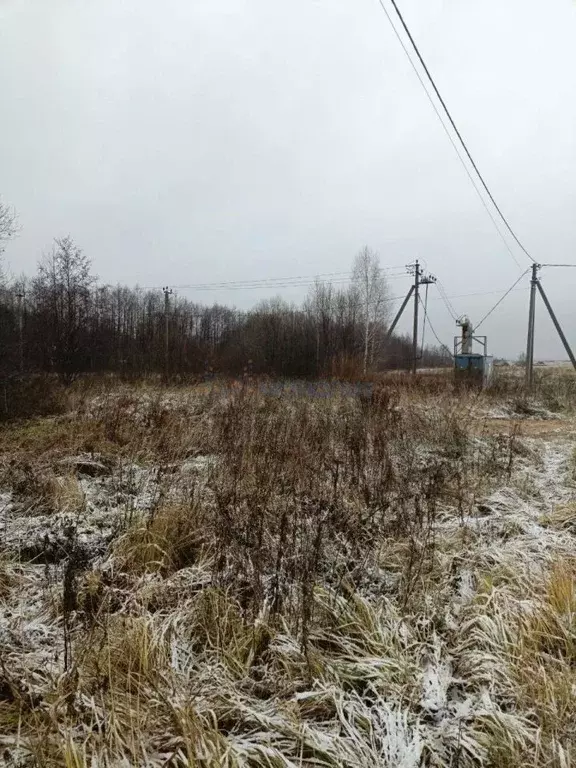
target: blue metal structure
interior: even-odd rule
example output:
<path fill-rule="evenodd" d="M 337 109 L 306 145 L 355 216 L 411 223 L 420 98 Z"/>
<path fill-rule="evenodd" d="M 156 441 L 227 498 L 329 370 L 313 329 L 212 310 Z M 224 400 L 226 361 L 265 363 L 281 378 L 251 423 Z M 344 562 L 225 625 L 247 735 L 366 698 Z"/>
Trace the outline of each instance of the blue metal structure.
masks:
<path fill-rule="evenodd" d="M 458 380 L 483 387 L 488 385 L 492 376 L 493 364 L 493 357 L 475 353 L 464 354 L 460 353 L 455 355 L 455 375 Z"/>

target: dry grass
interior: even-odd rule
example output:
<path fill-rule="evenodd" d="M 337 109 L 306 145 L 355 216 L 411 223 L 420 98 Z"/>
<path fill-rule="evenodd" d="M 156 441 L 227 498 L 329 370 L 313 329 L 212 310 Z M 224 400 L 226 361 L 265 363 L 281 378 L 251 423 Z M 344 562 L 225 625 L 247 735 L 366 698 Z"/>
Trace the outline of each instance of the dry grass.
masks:
<path fill-rule="evenodd" d="M 153 515 L 136 521 L 116 542 L 114 548 L 114 556 L 121 569 L 134 573 L 144 573 L 159 572 L 165 575 L 189 566 L 203 558 L 203 549 L 207 536 L 206 522 L 203 518 L 202 510 L 197 503 L 186 504 L 181 503 L 165 503 L 154 511 Z"/>
<path fill-rule="evenodd" d="M 52 537 L 64 526 L 57 557 L 42 566 L 15 563 L 8 536 L 0 572 L 0 742 L 7 765 L 152 765 L 272 768 L 373 766 L 569 766 L 575 741 L 576 591 L 571 500 L 568 484 L 553 504 L 550 478 L 570 484 L 572 466 L 523 441 L 515 429 L 478 430 L 477 414 L 505 401 L 495 393 L 453 392 L 448 380 L 408 384 L 399 376 L 367 393 L 340 389 L 321 397 L 303 390 L 264 393 L 255 385 L 160 391 L 148 386 L 72 391 L 70 414 L 4 427 L 2 486 L 12 492 L 8 532 L 21 520 L 42 519 Z M 63 458 L 86 456 L 107 467 L 98 477 L 64 469 Z M 569 385 L 562 382 L 558 401 L 568 398 Z"/>
<path fill-rule="evenodd" d="M 13 498 L 18 500 L 25 506 L 27 513 L 38 512 L 50 513 L 57 512 L 68 512 L 74 514 L 80 512 L 84 505 L 84 495 L 77 478 L 73 473 L 58 474 L 51 468 L 40 467 L 27 463 L 12 465 L 8 472 L 8 481 L 11 485 Z"/>

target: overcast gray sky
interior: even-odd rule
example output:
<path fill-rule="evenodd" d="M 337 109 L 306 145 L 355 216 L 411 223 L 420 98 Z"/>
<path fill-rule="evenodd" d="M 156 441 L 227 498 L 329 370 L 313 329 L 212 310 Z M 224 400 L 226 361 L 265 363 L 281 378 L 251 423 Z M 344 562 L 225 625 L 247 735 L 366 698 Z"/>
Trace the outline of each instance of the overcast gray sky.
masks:
<path fill-rule="evenodd" d="M 446 137 L 380 7 L 377 0 L 0 0 L 0 194 L 18 210 L 22 232 L 5 252 L 12 273 L 31 272 L 54 236 L 70 233 L 92 259 L 101 281 L 157 286 L 348 271 L 355 252 L 365 243 L 379 252 L 383 267 L 423 259 L 452 295 L 505 290 L 521 272 L 502 244 Z M 416 40 L 476 160 L 505 214 L 531 253 L 542 262 L 576 262 L 576 3 L 572 0 L 398 0 Z M 494 354 L 513 356 L 524 347 L 528 291 L 519 289 L 483 326 Z M 576 346 L 575 270 L 547 270 L 542 278 L 570 337 Z M 179 288 L 181 295 L 245 307 L 275 292 L 268 290 L 202 292 Z M 565 357 L 540 306 L 535 354 L 540 357 Z M 497 299 L 497 293 L 452 299 L 458 312 L 467 312 L 477 321 Z M 450 343 L 456 329 L 441 301 L 430 302 L 430 317 L 440 336 Z M 279 290 L 287 300 L 300 300 L 304 288 Z M 392 281 L 393 296 L 406 291 L 409 278 Z M 513 252 L 524 270 L 530 263 L 517 247 Z"/>

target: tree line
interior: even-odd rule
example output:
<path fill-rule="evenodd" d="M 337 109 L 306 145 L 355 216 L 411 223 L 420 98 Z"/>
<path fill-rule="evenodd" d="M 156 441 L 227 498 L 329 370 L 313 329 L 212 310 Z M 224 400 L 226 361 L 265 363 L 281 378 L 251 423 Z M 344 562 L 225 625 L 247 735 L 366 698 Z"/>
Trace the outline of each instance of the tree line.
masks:
<path fill-rule="evenodd" d="M 354 259 L 350 284 L 344 287 L 317 280 L 301 304 L 290 304 L 279 297 L 262 301 L 246 312 L 219 304 L 208 306 L 171 295 L 166 306 L 163 292 L 99 284 L 92 272 L 91 262 L 70 237 L 55 240 L 52 251 L 41 259 L 35 276 L 0 281 L 0 373 L 3 377 L 40 371 L 57 374 L 67 381 L 85 372 L 113 372 L 132 377 L 160 372 L 173 376 L 188 374 L 207 375 L 252 373 L 279 376 L 322 376 L 353 377 L 372 370 L 407 367 L 411 357 L 411 340 L 401 336 L 387 337 L 391 305 L 388 287 L 376 255 L 366 247 Z M 422 365 L 443 365 L 448 361 L 442 349 L 428 348 L 423 351 Z"/>

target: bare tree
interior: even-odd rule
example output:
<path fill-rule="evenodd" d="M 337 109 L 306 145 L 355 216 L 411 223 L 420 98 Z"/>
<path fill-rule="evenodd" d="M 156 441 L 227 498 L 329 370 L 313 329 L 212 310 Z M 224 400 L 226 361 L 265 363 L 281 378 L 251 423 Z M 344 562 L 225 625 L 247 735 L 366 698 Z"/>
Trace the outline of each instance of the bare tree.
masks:
<path fill-rule="evenodd" d="M 368 365 L 374 361 L 375 348 L 379 327 L 386 321 L 387 310 L 388 287 L 381 271 L 378 254 L 366 246 L 355 257 L 352 273 L 353 286 L 358 296 L 364 329 L 363 348 L 363 372 L 367 372 Z"/>
<path fill-rule="evenodd" d="M 366 370 L 378 361 L 378 347 L 384 336 L 386 316 L 386 287 L 375 255 L 366 249 L 356 258 L 354 279 L 349 287 L 336 289 L 330 281 L 316 282 L 301 306 L 288 305 L 279 298 L 265 301 L 246 313 L 222 305 L 203 306 L 175 296 L 172 305 L 173 332 L 170 336 L 170 353 L 174 374 L 193 374 L 217 372 L 236 374 L 249 370 L 257 374 L 288 376 L 355 376 L 363 357 Z M 0 371 L 3 375 L 18 371 L 58 373 L 67 381 L 82 372 L 113 371 L 130 376 L 163 371 L 165 357 L 163 297 L 159 291 L 95 285 L 88 259 L 69 237 L 58 240 L 41 262 L 36 279 L 15 281 L 0 287 Z M 386 343 L 394 365 L 400 365 L 411 356 L 411 340 L 395 336 Z"/>
<path fill-rule="evenodd" d="M 0 260 L 4 251 L 6 242 L 10 240 L 16 234 L 17 228 L 17 218 L 14 210 L 0 200 Z M 0 261 L 0 283 L 2 280 L 2 266 Z"/>
<path fill-rule="evenodd" d="M 5 242 L 11 239 L 15 234 L 17 230 L 17 218 L 14 210 L 0 200 L 0 254 L 3 251 Z"/>
<path fill-rule="evenodd" d="M 56 239 L 51 253 L 45 256 L 39 265 L 39 273 L 35 286 L 49 320 L 49 328 L 52 334 L 52 350 L 59 372 L 70 379 L 81 367 L 80 357 L 86 352 L 82 350 L 81 337 L 86 334 L 91 298 L 91 287 L 95 280 L 90 271 L 91 264 L 89 259 L 70 237 Z"/>
<path fill-rule="evenodd" d="M 316 373 L 318 374 L 325 368 L 333 350 L 333 325 L 334 303 L 334 290 L 331 282 L 324 282 L 316 279 L 314 285 L 311 289 L 306 303 L 310 316 L 314 319 L 315 327 Z"/>

